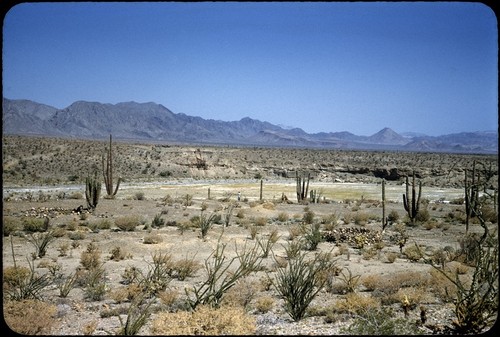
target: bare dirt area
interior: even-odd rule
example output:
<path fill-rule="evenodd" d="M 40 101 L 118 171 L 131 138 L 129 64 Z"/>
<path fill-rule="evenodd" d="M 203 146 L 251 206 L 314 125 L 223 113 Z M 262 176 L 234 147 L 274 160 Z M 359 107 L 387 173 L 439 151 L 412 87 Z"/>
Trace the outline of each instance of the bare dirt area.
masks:
<path fill-rule="evenodd" d="M 357 325 L 362 321 L 368 326 L 391 322 L 371 333 L 424 334 L 447 333 L 454 327 L 457 289 L 439 270 L 458 275 L 467 285 L 476 268 L 463 256 L 468 237 L 481 237 L 488 228 L 490 245 L 497 246 L 497 213 L 493 203 L 484 203 L 486 223 L 473 218 L 465 236 L 464 171 L 474 160 L 484 162 L 496 173 L 489 178 L 488 191 L 495 189 L 498 181 L 497 156 L 490 156 L 250 148 L 201 147 L 162 145 L 115 143 L 115 182 L 122 175 L 123 179 L 115 198 L 108 198 L 103 186 L 95 209 L 87 210 L 84 179 L 97 169 L 102 178 L 101 156 L 106 142 L 19 137 L 3 137 L 3 222 L 4 318 L 14 331 L 31 334 L 76 335 L 138 334 L 143 335 L 237 334 L 284 335 L 309 334 L 322 335 L 367 333 Z M 310 275 L 317 271 L 310 289 L 319 291 L 306 306 L 301 317 L 292 318 L 289 299 L 279 290 L 297 258 L 303 258 Z M 419 216 L 413 224 L 404 207 L 402 195 L 406 193 L 405 179 L 413 170 L 422 186 Z M 30 310 L 13 308 L 15 304 L 31 298 L 43 303 L 44 324 L 19 323 Z M 33 287 L 31 295 L 22 292 L 23 286 L 12 276 L 14 267 L 42 279 L 40 288 Z M 318 198 L 313 202 L 308 192 L 305 200 L 297 201 L 296 171 L 311 173 L 308 189 Z M 44 236 L 51 238 L 41 255 L 40 243 Z M 196 166 L 200 153 L 207 166 Z M 385 205 L 382 198 L 382 179 L 385 179 Z M 387 224 L 382 231 L 384 204 Z M 255 264 L 245 270 L 242 266 L 250 260 Z M 298 290 L 306 281 L 291 286 Z M 203 312 L 207 306 L 214 315 Z M 491 323 L 481 331 L 490 331 Z M 208 223 L 206 235 L 201 230 Z"/>

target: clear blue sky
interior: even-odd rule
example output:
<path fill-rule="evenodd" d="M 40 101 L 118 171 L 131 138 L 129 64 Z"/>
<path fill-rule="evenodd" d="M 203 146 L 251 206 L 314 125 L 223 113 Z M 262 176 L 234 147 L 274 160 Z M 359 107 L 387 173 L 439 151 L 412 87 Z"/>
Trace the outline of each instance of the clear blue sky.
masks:
<path fill-rule="evenodd" d="M 176 113 L 227 121 L 249 117 L 287 126 L 300 127 L 309 133 L 347 131 L 360 135 L 372 135 L 387 126 L 398 132 L 414 131 L 431 135 L 498 129 L 498 28 L 495 13 L 485 4 L 461 2 L 365 2 L 285 3 L 235 2 L 85 3 L 21 3 L 10 9 L 3 22 L 3 96 L 12 99 L 28 99 L 63 109 L 78 100 L 114 103 L 130 101 L 160 103 Z"/>

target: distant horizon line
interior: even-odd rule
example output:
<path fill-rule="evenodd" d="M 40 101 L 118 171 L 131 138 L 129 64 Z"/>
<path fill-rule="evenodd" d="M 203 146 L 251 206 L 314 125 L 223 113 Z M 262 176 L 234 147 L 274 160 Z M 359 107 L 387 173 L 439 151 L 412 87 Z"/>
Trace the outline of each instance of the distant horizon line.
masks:
<path fill-rule="evenodd" d="M 187 116 L 197 117 L 208 120 L 227 122 L 237 122 L 247 118 L 254 120 L 271 124 L 279 127 L 285 130 L 299 129 L 311 135 L 323 133 L 338 133 L 347 132 L 356 136 L 369 137 L 374 135 L 385 129 L 389 129 L 401 136 L 406 137 L 407 134 L 416 134 L 410 137 L 435 137 L 451 135 L 463 133 L 487 133 L 492 132 L 498 135 L 500 126 L 496 129 L 467 131 L 461 131 L 437 135 L 438 136 L 429 135 L 424 132 L 412 131 L 395 131 L 392 127 L 386 126 L 375 132 L 369 135 L 360 135 L 347 130 L 337 131 L 330 131 L 308 132 L 299 127 L 281 124 L 276 124 L 258 119 L 246 115 L 238 120 L 227 120 L 207 118 L 195 115 L 191 115 L 181 112 L 175 112 L 171 110 L 166 106 L 164 104 L 153 101 L 142 102 L 138 102 L 134 100 L 125 101 L 121 101 L 114 103 L 91 100 L 79 99 L 62 108 L 57 107 L 46 103 L 42 103 L 31 99 L 23 98 L 14 99 L 3 96 L 3 99 L 23 101 L 28 101 L 54 108 L 58 110 L 62 110 L 69 107 L 75 103 L 79 102 L 103 104 L 117 105 L 123 103 L 150 104 L 161 105 L 170 111 L 175 114 L 183 114 Z"/>

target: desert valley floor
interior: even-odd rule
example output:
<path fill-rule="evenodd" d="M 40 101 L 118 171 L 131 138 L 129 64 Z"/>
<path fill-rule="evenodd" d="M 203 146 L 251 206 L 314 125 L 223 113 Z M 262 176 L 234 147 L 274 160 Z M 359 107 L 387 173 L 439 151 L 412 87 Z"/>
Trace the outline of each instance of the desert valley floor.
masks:
<path fill-rule="evenodd" d="M 95 209 L 87 209 L 85 179 L 96 175 L 102 182 L 104 161 L 110 147 L 107 142 L 29 137 L 3 136 L 3 230 L 4 318 L 11 329 L 22 334 L 78 335 L 134 334 L 145 335 L 242 334 L 288 335 L 295 334 L 430 334 L 449 333 L 455 325 L 457 288 L 445 275 L 457 275 L 464 284 L 469 284 L 475 269 L 466 253 L 469 238 L 480 238 L 488 230 L 488 247 L 498 248 L 496 194 L 498 183 L 497 156 L 435 153 L 406 153 L 390 152 L 177 145 L 113 142 L 113 187 L 122 179 L 115 197 L 108 197 L 104 183 Z M 464 194 L 465 169 L 471 169 L 475 161 L 478 176 L 487 180 L 482 201 L 484 223 L 473 217 L 466 236 Z M 306 268 L 303 282 L 292 287 L 318 291 L 296 320 L 291 317 L 290 299 L 283 294 L 287 273 L 293 269 L 298 258 Z M 411 183 L 414 172 L 416 199 L 421 185 L 418 216 L 413 224 L 403 205 L 403 194 L 411 196 L 412 188 L 406 189 L 406 176 Z M 297 192 L 306 187 L 305 200 L 298 201 Z M 489 331 L 495 319 L 490 319 L 482 331 Z M 44 239 L 48 240 L 44 253 L 39 251 Z M 297 176 L 308 183 L 297 185 Z M 307 289 L 307 279 L 314 285 Z M 252 267 L 241 268 L 248 262 Z"/>

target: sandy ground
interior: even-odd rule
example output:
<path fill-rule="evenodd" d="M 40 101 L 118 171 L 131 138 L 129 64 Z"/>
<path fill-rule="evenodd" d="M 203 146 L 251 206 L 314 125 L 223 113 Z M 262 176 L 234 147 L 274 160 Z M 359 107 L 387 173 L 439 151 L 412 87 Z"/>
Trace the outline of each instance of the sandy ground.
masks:
<path fill-rule="evenodd" d="M 101 317 L 102 309 L 119 306 L 110 296 L 112 290 L 122 287 L 121 280 L 126 269 L 133 266 L 143 270 L 147 269 L 154 255 L 160 252 L 171 254 L 175 259 L 188 258 L 196 259 L 202 265 L 219 244 L 225 244 L 228 258 L 235 256 L 237 250 L 255 246 L 257 241 L 251 239 L 249 229 L 260 218 L 267 218 L 267 225 L 258 227 L 258 236 L 264 238 L 274 230 L 278 230 L 279 238 L 271 250 L 275 256 L 285 256 L 285 248 L 289 241 L 291 227 L 300 224 L 306 208 L 314 213 L 317 223 L 326 215 L 336 214 L 338 219 L 337 227 L 361 227 L 374 231 L 381 231 L 381 220 L 372 220 L 361 226 L 343 223 L 342 219 L 347 214 L 362 212 L 381 218 L 380 185 L 372 184 L 321 183 L 310 187 L 320 191 L 328 203 L 301 205 L 295 201 L 295 184 L 283 181 L 263 181 L 263 202 L 258 202 L 260 198 L 260 182 L 255 180 L 218 182 L 214 181 L 136 184 L 123 184 L 115 200 L 101 198 L 95 212 L 83 216 L 69 211 L 85 203 L 85 199 L 72 199 L 54 200 L 61 189 L 67 192 L 83 191 L 82 187 L 36 187 L 30 192 L 55 195 L 45 202 L 21 200 L 29 190 L 4 189 L 4 196 L 12 196 L 3 205 L 4 216 L 21 218 L 27 215 L 50 215 L 50 226 L 63 228 L 72 222 L 78 223 L 77 231 L 82 231 L 84 236 L 77 247 L 71 248 L 66 256 L 60 256 L 59 247 L 73 242 L 68 235 L 60 237 L 50 244 L 46 256 L 34 261 L 38 272 L 47 272 L 47 265 L 58 263 L 66 276 L 79 268 L 81 255 L 92 241 L 100 250 L 106 273 L 107 294 L 102 301 L 91 301 L 85 298 L 83 290 L 77 287 L 64 299 L 59 297 L 56 287 L 47 290 L 46 301 L 57 305 L 59 312 L 58 324 L 52 330 L 53 334 L 82 334 L 87 325 L 97 323 L 92 334 L 108 334 L 121 326 L 117 317 Z M 321 242 L 317 251 L 332 253 L 339 268 L 361 277 L 368 275 L 385 276 L 400 273 L 418 273 L 428 275 L 432 267 L 422 262 L 410 262 L 400 251 L 399 246 L 390 239 L 396 233 L 392 224 L 381 236 L 385 246 L 377 256 L 367 259 L 363 255 L 363 250 L 349 245 L 347 255 L 338 244 Z M 206 205 L 205 214 L 216 211 L 223 215 L 230 205 L 234 207 L 229 228 L 216 223 L 203 241 L 198 228 L 182 231 L 173 225 L 147 231 L 142 224 L 132 232 L 120 232 L 113 229 L 94 232 L 89 229 L 89 223 L 97 223 L 106 219 L 113 221 L 120 217 L 139 216 L 143 224 L 149 224 L 158 213 L 166 221 L 185 222 L 200 214 L 202 205 Z M 339 323 L 327 323 L 317 317 L 308 317 L 299 323 L 290 321 L 275 290 L 258 291 L 255 297 L 266 295 L 274 296 L 276 303 L 268 314 L 283 323 L 279 327 L 262 323 L 258 331 L 264 334 L 338 334 Z M 464 232 L 463 225 L 453 224 L 426 230 L 421 226 L 408 229 L 409 243 L 418 243 L 424 250 L 431 251 L 448 246 L 456 248 Z M 425 188 L 422 197 L 430 200 L 429 209 L 435 222 L 444 223 L 447 214 L 462 206 L 435 201 L 452 200 L 461 196 L 462 191 L 455 189 Z M 22 236 L 3 237 L 3 267 L 13 265 L 12 247 L 17 265 L 27 265 L 27 258 L 35 248 Z M 453 316 L 452 307 L 430 294 L 422 303 L 435 313 L 430 319 L 431 324 L 449 324 Z M 168 287 L 178 293 L 180 302 L 185 294 L 185 289 L 201 283 L 207 276 L 202 267 L 195 275 L 182 281 L 173 278 Z M 405 186 L 389 185 L 386 189 L 387 211 L 396 210 L 403 218 L 405 213 L 400 199 Z M 271 255 L 261 261 L 265 270 L 251 275 L 248 279 L 257 282 L 268 273 L 271 277 L 276 269 L 276 260 Z M 313 304 L 317 306 L 334 305 L 346 295 L 322 291 Z M 110 260 L 111 250 L 119 246 L 128 257 L 120 261 Z M 145 238 L 151 235 L 161 236 L 161 243 L 145 244 Z M 188 206 L 182 205 L 185 194 L 192 195 L 192 203 Z M 386 257 L 391 251 L 399 256 L 390 264 Z M 250 310 L 259 322 L 265 322 L 263 314 Z M 142 334 L 150 334 L 150 321 L 141 330 Z M 276 220 L 281 213 L 289 214 L 286 222 Z M 292 203 L 278 202 L 284 192 Z M 419 310 L 412 310 L 411 319 L 418 320 Z M 173 200 L 169 203 L 164 201 L 168 195 Z M 237 200 L 237 193 L 241 191 L 241 199 Z M 397 315 L 402 316 L 402 311 L 397 308 Z M 472 230 L 481 232 L 477 225 Z M 139 194 L 142 200 L 136 200 Z"/>

